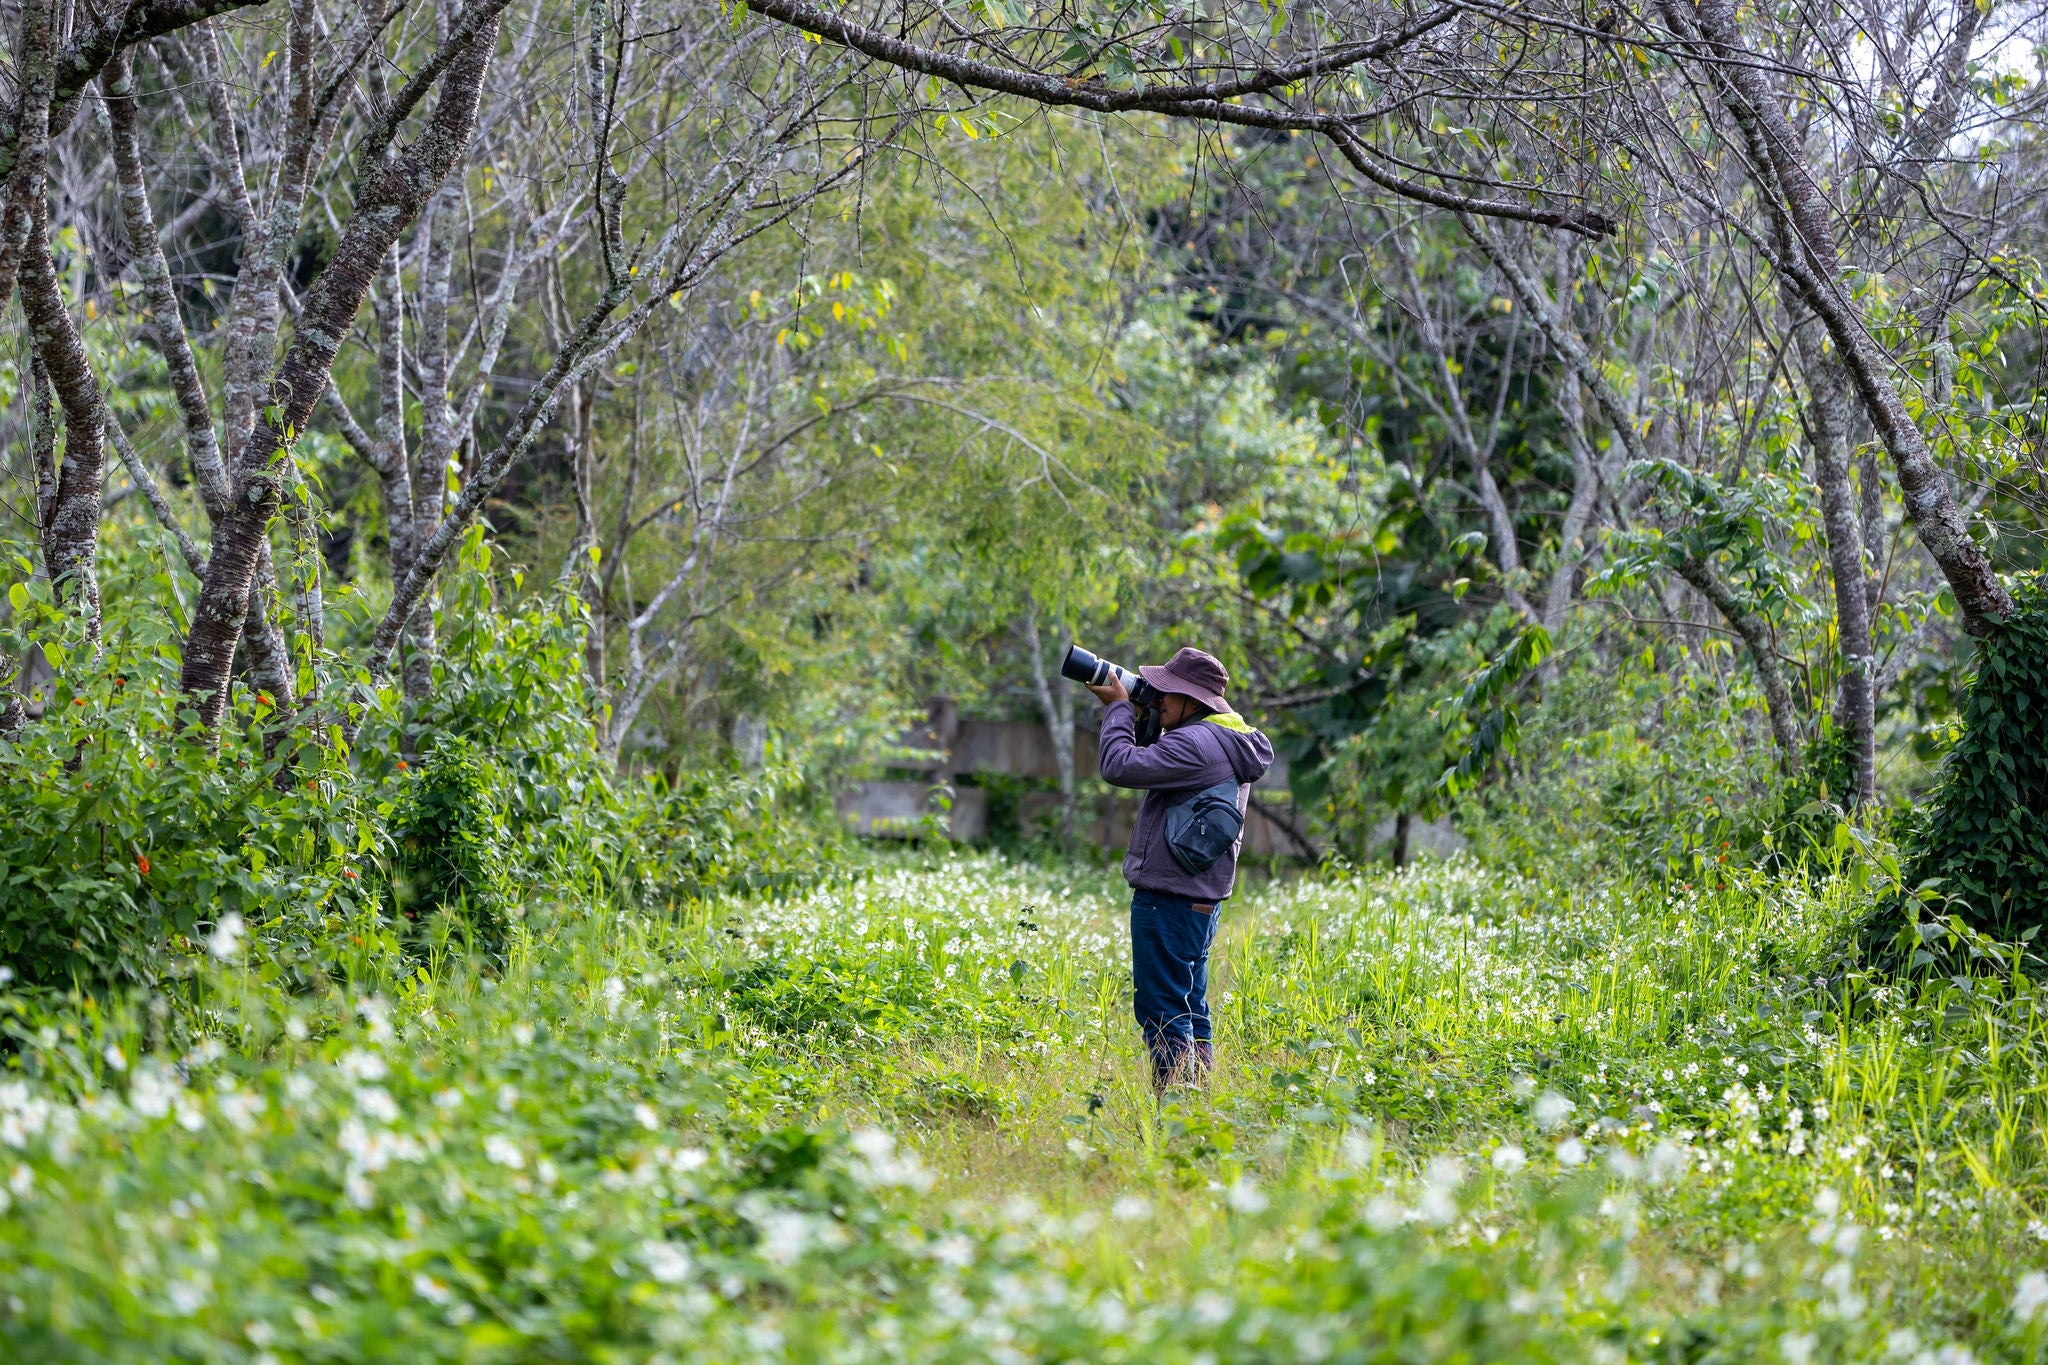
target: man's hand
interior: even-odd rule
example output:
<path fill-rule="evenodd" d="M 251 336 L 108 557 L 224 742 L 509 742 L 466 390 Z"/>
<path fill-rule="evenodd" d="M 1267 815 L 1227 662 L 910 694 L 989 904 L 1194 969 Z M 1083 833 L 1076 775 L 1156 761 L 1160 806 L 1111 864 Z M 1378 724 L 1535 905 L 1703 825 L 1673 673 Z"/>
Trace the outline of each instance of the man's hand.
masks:
<path fill-rule="evenodd" d="M 1087 689 L 1105 704 L 1129 700 L 1129 693 L 1119 678 L 1112 674 L 1108 682 L 1100 685 L 1089 685 Z"/>

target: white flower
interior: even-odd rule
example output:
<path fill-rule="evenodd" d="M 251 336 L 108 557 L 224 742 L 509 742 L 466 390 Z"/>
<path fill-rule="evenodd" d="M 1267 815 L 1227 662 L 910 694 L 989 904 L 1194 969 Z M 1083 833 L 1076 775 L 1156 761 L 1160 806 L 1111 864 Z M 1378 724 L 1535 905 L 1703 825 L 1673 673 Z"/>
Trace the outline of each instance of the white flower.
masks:
<path fill-rule="evenodd" d="M 160 1118 L 169 1113 L 181 1087 L 177 1079 L 153 1063 L 146 1062 L 137 1068 L 130 1086 L 129 1104 L 139 1114 L 147 1118 Z"/>
<path fill-rule="evenodd" d="M 425 1151 L 417 1141 L 408 1136 L 379 1129 L 368 1128 L 357 1119 L 351 1118 L 343 1122 L 337 1134 L 337 1146 L 350 1159 L 352 1174 L 378 1173 L 394 1160 L 419 1160 Z"/>
<path fill-rule="evenodd" d="M 17 1149 L 25 1147 L 30 1139 L 42 1132 L 57 1111 L 47 1100 L 32 1095 L 26 1083 L 19 1081 L 0 1082 L 0 1142 Z M 67 1108 L 60 1111 L 68 1115 L 72 1112 Z"/>
<path fill-rule="evenodd" d="M 1439 1225 L 1450 1222 L 1459 1213 L 1455 1192 L 1464 1179 L 1463 1163 L 1454 1157 L 1440 1156 L 1430 1162 L 1424 1173 L 1424 1190 L 1417 1207 L 1418 1214 L 1426 1221 Z"/>
<path fill-rule="evenodd" d="M 1116 1199 L 1111 1208 L 1111 1216 L 1118 1221 L 1127 1222 L 1141 1221 L 1150 1217 L 1153 1205 L 1146 1198 L 1132 1194 L 1126 1194 Z"/>
<path fill-rule="evenodd" d="M 516 1088 L 508 1084 L 500 1087 L 497 1097 L 497 1106 L 500 1112 L 510 1113 L 517 1105 L 520 1097 Z"/>
<path fill-rule="evenodd" d="M 657 1111 L 649 1104 L 643 1102 L 635 1105 L 633 1112 L 635 1120 L 645 1129 L 651 1131 L 657 1130 L 661 1124 Z"/>
<path fill-rule="evenodd" d="M 963 1269 L 972 1263 L 974 1256 L 974 1244 L 965 1236 L 954 1232 L 931 1245 L 930 1254 L 939 1264 L 956 1269 Z"/>
<path fill-rule="evenodd" d="M 204 1306 L 211 1294 L 210 1278 L 203 1272 L 194 1270 L 187 1278 L 171 1282 L 166 1291 L 173 1310 L 181 1316 L 193 1316 Z"/>
<path fill-rule="evenodd" d="M 382 1086 L 368 1085 L 355 1090 L 354 1099 L 358 1111 L 370 1119 L 389 1124 L 396 1121 L 399 1111 L 394 1099 Z"/>
<path fill-rule="evenodd" d="M 495 1134 L 486 1138 L 484 1146 L 486 1158 L 495 1164 L 514 1170 L 524 1167 L 524 1155 L 518 1143 L 513 1139 L 502 1134 Z"/>
<path fill-rule="evenodd" d="M 1382 1194 L 1368 1202 L 1364 1212 L 1367 1223 L 1377 1232 L 1386 1233 L 1398 1228 L 1406 1220 L 1406 1212 L 1398 1202 Z"/>
<path fill-rule="evenodd" d="M 415 1294 L 438 1306 L 446 1306 L 454 1296 L 448 1286 L 421 1271 L 413 1276 L 412 1285 Z"/>
<path fill-rule="evenodd" d="M 243 1091 L 231 1084 L 223 1084 L 216 1093 L 215 1103 L 223 1119 L 238 1132 L 247 1132 L 253 1127 L 256 1117 L 264 1111 L 267 1102 L 261 1095 Z"/>
<path fill-rule="evenodd" d="M 370 1040 L 375 1043 L 382 1044 L 392 1041 L 394 1034 L 389 1021 L 390 1005 L 380 997 L 372 995 L 359 999 L 356 1005 L 357 1014 L 365 1022 Z"/>
<path fill-rule="evenodd" d="M 2011 1307 L 2014 1317 L 2023 1323 L 2031 1323 L 2041 1316 L 2044 1308 L 2048 1308 L 2048 1274 L 2040 1271 L 2030 1271 L 2020 1278 L 2014 1290 Z"/>
<path fill-rule="evenodd" d="M 238 912 L 229 911 L 220 916 L 207 942 L 209 952 L 216 958 L 223 961 L 229 960 L 238 954 L 246 928 L 245 920 Z"/>
<path fill-rule="evenodd" d="M 651 1278 L 659 1283 L 672 1285 L 682 1283 L 688 1279 L 692 1268 L 691 1258 L 683 1248 L 664 1240 L 650 1239 L 640 1247 L 640 1256 Z"/>
<path fill-rule="evenodd" d="M 852 1167 L 856 1179 L 873 1186 L 903 1186 L 921 1191 L 929 1188 L 933 1177 L 914 1152 L 898 1153 L 895 1137 L 883 1130 L 869 1126 L 853 1134 L 852 1145 L 860 1160 Z"/>
<path fill-rule="evenodd" d="M 126 1058 L 121 1048 L 114 1044 L 109 1044 L 105 1049 L 103 1055 L 108 1066 L 117 1073 L 125 1071 L 127 1066 Z"/>
<path fill-rule="evenodd" d="M 1532 1114 L 1539 1128 L 1547 1132 L 1559 1126 L 1577 1106 L 1574 1102 L 1554 1091 L 1546 1091 L 1537 1098 L 1532 1108 Z"/>
<path fill-rule="evenodd" d="M 1556 1148 L 1556 1157 L 1562 1165 L 1575 1167 L 1583 1163 L 1587 1155 L 1586 1147 L 1577 1137 L 1568 1138 Z"/>
<path fill-rule="evenodd" d="M 1239 1176 L 1226 1191 L 1226 1201 L 1233 1211 L 1246 1215 L 1256 1215 L 1268 1207 L 1268 1199 L 1249 1176 Z"/>
<path fill-rule="evenodd" d="M 1212 1290 L 1205 1290 L 1195 1296 L 1190 1305 L 1191 1315 L 1197 1323 L 1204 1327 L 1213 1328 L 1228 1320 L 1235 1308 L 1231 1298 Z"/>
<path fill-rule="evenodd" d="M 1807 1365 L 1813 1355 L 1817 1343 L 1814 1335 L 1807 1333 L 1788 1333 L 1780 1338 L 1779 1346 L 1783 1359 L 1790 1365 Z"/>
<path fill-rule="evenodd" d="M 338 1069 L 350 1080 L 360 1082 L 382 1080 L 389 1072 L 383 1057 L 377 1054 L 360 1050 L 351 1050 L 343 1055 L 337 1062 Z"/>
<path fill-rule="evenodd" d="M 625 984 L 616 976 L 606 977 L 602 985 L 602 992 L 608 1014 L 615 1013 L 625 994 Z"/>
<path fill-rule="evenodd" d="M 1687 1159 L 1683 1150 L 1668 1140 L 1661 1140 L 1651 1151 L 1646 1162 L 1646 1173 L 1653 1183 L 1664 1184 L 1685 1170 Z"/>
<path fill-rule="evenodd" d="M 1508 1174 L 1512 1174 L 1522 1169 L 1527 1161 L 1526 1153 L 1522 1147 L 1513 1143 L 1505 1143 L 1495 1149 L 1490 1160 L 1496 1170 Z"/>
<path fill-rule="evenodd" d="M 805 1253 L 813 1238 L 813 1219 L 808 1215 L 790 1210 L 764 1210 L 753 1218 L 761 1232 L 759 1251 L 763 1258 L 777 1266 L 789 1265 Z"/>
<path fill-rule="evenodd" d="M 529 1023 L 522 1021 L 514 1026 L 512 1033 L 515 1043 L 521 1047 L 530 1046 L 536 1036 L 534 1027 Z"/>

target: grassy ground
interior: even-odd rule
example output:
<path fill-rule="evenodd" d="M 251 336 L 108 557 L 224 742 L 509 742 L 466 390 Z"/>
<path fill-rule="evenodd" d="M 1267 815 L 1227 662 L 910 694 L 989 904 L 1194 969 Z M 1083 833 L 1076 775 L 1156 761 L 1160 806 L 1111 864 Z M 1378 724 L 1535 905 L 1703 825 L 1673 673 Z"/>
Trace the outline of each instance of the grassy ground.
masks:
<path fill-rule="evenodd" d="M 2040 1359 L 2048 1315 L 2041 1059 L 2048 1034 L 2027 975 L 1970 943 L 1929 935 L 1954 971 L 1912 987 L 1840 976 L 1835 947 L 1866 897 L 1851 879 L 1733 877 L 1691 889 L 1545 884 L 1461 863 L 1252 889 L 1227 906 L 1214 963 L 1218 1069 L 1209 1088 L 1154 1100 L 1128 1005 L 1122 888 L 1094 873 L 930 853 L 788 900 L 723 903 L 679 922 L 535 902 L 503 974 L 481 978 L 453 959 L 287 996 L 243 950 L 193 967 L 198 1011 L 12 1004 L 19 1075 L 0 1085 L 0 1341 L 20 1359 L 1673 1360 Z"/>

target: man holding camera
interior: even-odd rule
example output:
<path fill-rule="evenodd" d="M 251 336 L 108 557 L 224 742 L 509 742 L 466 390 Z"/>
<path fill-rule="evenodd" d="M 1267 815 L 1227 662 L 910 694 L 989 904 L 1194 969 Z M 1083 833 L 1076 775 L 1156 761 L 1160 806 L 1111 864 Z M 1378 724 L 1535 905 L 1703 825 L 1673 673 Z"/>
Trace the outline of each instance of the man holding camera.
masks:
<path fill-rule="evenodd" d="M 1231 894 L 1251 783 L 1262 777 L 1274 758 L 1270 741 L 1231 710 L 1223 695 L 1229 676 L 1216 657 L 1194 648 L 1181 648 L 1165 666 L 1142 666 L 1140 693 L 1155 693 L 1160 733 L 1149 745 L 1139 742 L 1139 715 L 1123 682 L 1115 673 L 1088 689 L 1107 705 L 1100 731 L 1099 774 L 1110 784 L 1144 791 L 1124 863 L 1124 876 L 1133 889 L 1131 909 L 1134 1010 L 1151 1056 L 1155 1089 L 1203 1081 L 1213 1064 L 1210 1014 L 1206 997 L 1209 955 L 1221 902 Z"/>

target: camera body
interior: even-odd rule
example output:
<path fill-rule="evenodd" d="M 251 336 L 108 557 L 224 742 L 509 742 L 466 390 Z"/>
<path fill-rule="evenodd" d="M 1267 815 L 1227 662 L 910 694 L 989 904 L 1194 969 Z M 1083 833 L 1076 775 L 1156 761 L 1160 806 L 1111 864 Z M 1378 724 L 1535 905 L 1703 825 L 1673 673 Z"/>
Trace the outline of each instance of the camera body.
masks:
<path fill-rule="evenodd" d="M 1114 678 L 1122 683 L 1138 713 L 1136 740 L 1141 746 L 1151 744 L 1162 731 L 1161 705 L 1165 695 L 1135 672 L 1099 657 L 1077 645 L 1071 645 L 1062 662 L 1060 672 L 1063 677 L 1090 686 L 1106 685 Z"/>

